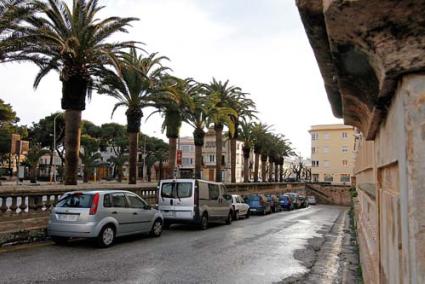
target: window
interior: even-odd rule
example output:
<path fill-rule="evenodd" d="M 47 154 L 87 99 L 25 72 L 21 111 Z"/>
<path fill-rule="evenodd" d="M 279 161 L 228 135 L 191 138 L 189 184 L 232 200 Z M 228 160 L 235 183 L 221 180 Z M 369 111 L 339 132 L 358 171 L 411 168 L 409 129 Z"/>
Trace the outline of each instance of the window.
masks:
<path fill-rule="evenodd" d="M 191 158 L 182 158 L 182 164 L 185 165 L 192 165 L 193 161 L 193 159 Z"/>
<path fill-rule="evenodd" d="M 209 162 L 215 162 L 215 155 L 209 155 Z"/>
<path fill-rule="evenodd" d="M 319 167 L 319 161 L 317 161 L 313 160 L 312 163 L 312 167 Z"/>
<path fill-rule="evenodd" d="M 144 208 L 148 205 L 145 202 L 138 197 L 134 195 L 127 195 L 129 202 L 131 208 Z"/>
<path fill-rule="evenodd" d="M 350 175 L 348 174 L 341 174 L 340 178 L 340 182 L 350 182 Z"/>
<path fill-rule="evenodd" d="M 93 196 L 92 194 L 74 193 L 75 194 L 71 194 L 67 195 L 57 203 L 56 207 L 79 208 L 90 208 L 91 206 L 91 201 Z"/>
<path fill-rule="evenodd" d="M 347 160 L 343 160 L 342 163 L 343 166 L 347 166 L 348 165 L 348 161 Z"/>
<path fill-rule="evenodd" d="M 187 198 L 192 196 L 192 183 L 188 182 L 179 182 L 177 183 L 166 183 L 162 184 L 161 197 L 172 198 Z"/>
<path fill-rule="evenodd" d="M 324 139 L 327 140 L 329 139 L 329 133 L 324 133 Z"/>
<path fill-rule="evenodd" d="M 193 150 L 192 146 L 190 145 L 182 145 L 181 148 L 182 152 L 192 152 Z"/>
<path fill-rule="evenodd" d="M 115 207 L 123 208 L 126 207 L 126 202 L 125 195 L 122 193 L 115 193 L 113 194 L 112 195 L 112 206 Z"/>
<path fill-rule="evenodd" d="M 312 139 L 313 140 L 319 140 L 319 134 L 315 132 L 313 132 L 311 133 Z"/>
<path fill-rule="evenodd" d="M 111 195 L 110 194 L 106 194 L 105 196 L 104 194 L 103 207 L 107 208 L 112 207 Z"/>
<path fill-rule="evenodd" d="M 323 153 L 328 153 L 329 151 L 329 147 L 328 146 L 324 146 L 323 151 Z"/>
<path fill-rule="evenodd" d="M 343 139 L 347 139 L 348 137 L 348 133 L 346 132 L 342 132 L 342 137 Z"/>
<path fill-rule="evenodd" d="M 330 166 L 330 162 L 327 160 L 325 160 L 324 163 L 324 167 L 329 167 Z"/>
<path fill-rule="evenodd" d="M 345 152 L 343 153 L 348 152 L 348 146 L 342 146 L 342 152 Z"/>
<path fill-rule="evenodd" d="M 333 182 L 333 176 L 330 174 L 325 174 L 324 177 L 324 181 L 327 182 Z"/>
<path fill-rule="evenodd" d="M 319 180 L 319 174 L 314 174 L 312 175 L 313 181 L 314 182 L 318 182 Z"/>
<path fill-rule="evenodd" d="M 219 186 L 216 184 L 208 184 L 209 194 L 209 199 L 212 200 L 217 200 L 219 196 Z"/>
<path fill-rule="evenodd" d="M 317 148 L 313 147 L 312 146 L 311 151 L 312 154 L 316 153 L 316 149 Z"/>

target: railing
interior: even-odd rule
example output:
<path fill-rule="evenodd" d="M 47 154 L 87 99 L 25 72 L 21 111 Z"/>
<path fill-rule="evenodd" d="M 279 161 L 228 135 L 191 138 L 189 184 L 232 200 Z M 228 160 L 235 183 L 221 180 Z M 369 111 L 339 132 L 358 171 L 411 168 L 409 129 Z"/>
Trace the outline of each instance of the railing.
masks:
<path fill-rule="evenodd" d="M 135 193 L 142 197 L 147 202 L 152 205 L 156 203 L 156 193 L 157 189 L 155 184 L 139 185 L 112 185 L 92 184 L 90 185 L 68 186 L 59 185 L 57 186 L 27 186 L 23 187 L 5 186 L 0 187 L 0 219 L 13 217 L 24 218 L 31 215 L 38 214 L 48 214 L 49 211 L 56 203 L 63 194 L 70 191 L 87 191 L 97 189 L 127 190 Z"/>

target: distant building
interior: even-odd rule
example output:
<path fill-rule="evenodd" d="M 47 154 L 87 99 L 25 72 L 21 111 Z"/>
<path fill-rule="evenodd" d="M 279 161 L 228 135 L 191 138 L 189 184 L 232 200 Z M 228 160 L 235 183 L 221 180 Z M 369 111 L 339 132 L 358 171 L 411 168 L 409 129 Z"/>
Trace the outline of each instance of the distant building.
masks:
<path fill-rule="evenodd" d="M 311 135 L 311 159 L 312 181 L 323 182 L 329 182 L 339 184 L 345 183 L 349 185 L 353 171 L 354 159 L 355 131 L 354 127 L 340 124 L 332 124 L 328 125 L 313 125 L 309 131 Z"/>
<path fill-rule="evenodd" d="M 178 139 L 178 149 L 182 151 L 181 165 L 177 166 L 179 167 L 180 175 L 182 177 L 193 177 L 194 175 L 195 163 L 195 148 L 194 141 L 193 137 L 182 137 Z"/>

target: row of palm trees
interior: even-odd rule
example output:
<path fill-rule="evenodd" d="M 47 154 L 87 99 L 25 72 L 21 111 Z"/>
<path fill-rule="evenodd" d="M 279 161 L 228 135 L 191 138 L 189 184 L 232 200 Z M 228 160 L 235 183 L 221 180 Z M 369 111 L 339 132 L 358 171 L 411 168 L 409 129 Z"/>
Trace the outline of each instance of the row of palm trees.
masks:
<path fill-rule="evenodd" d="M 254 180 L 258 181 L 258 167 L 260 154 L 263 167 L 261 172 L 263 181 L 268 180 L 265 176 L 265 163 L 269 160 L 269 179 L 278 176 L 278 165 L 283 164 L 283 158 L 291 154 L 291 146 L 283 136 L 272 134 L 269 126 L 252 121 L 256 118 L 255 104 L 240 88 L 230 85 L 228 80 L 223 82 L 213 78 L 209 84 L 200 83 L 190 78 L 182 79 L 171 75 L 171 70 L 165 64 L 169 59 L 156 53 L 149 54 L 142 50 L 138 42 L 130 41 L 113 42 L 109 40 L 115 34 L 127 31 L 128 26 L 138 19 L 130 18 L 111 17 L 104 19 L 95 18 L 102 8 L 96 0 L 73 0 L 72 7 L 59 0 L 34 1 L 18 0 L 0 0 L 0 62 L 26 61 L 34 63 L 40 68 L 34 83 L 35 89 L 50 70 L 59 72 L 62 85 L 62 106 L 65 122 L 65 184 L 76 184 L 81 132 L 81 116 L 84 109 L 86 98 L 91 96 L 92 90 L 118 99 L 111 113 L 121 107 L 126 108 L 127 128 L 129 139 L 129 183 L 136 184 L 137 170 L 137 151 L 143 110 L 148 107 L 154 107 L 164 118 L 163 127 L 169 140 L 168 177 L 172 177 L 176 158 L 176 143 L 182 123 L 186 123 L 194 127 L 195 161 L 195 178 L 201 178 L 202 150 L 206 128 L 213 127 L 216 134 L 216 157 L 222 157 L 223 130 L 227 127 L 231 148 L 231 181 L 236 182 L 235 166 L 236 162 L 236 139 L 244 141 L 245 175 L 243 180 L 248 181 L 248 158 L 252 148 L 255 154 Z M 216 181 L 221 181 L 221 158 L 216 160 Z M 275 173 L 270 171 L 274 164 Z"/>

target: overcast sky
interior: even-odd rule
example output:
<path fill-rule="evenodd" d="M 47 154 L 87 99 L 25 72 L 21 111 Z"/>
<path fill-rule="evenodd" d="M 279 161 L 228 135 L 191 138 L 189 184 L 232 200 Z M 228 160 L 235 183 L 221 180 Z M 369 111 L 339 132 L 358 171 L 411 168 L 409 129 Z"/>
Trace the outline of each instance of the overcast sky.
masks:
<path fill-rule="evenodd" d="M 307 131 L 312 124 L 341 123 L 343 122 L 333 117 L 325 92 L 322 79 L 294 2 L 293 0 L 110 0 L 102 0 L 101 4 L 106 5 L 102 15 L 131 16 L 140 18 L 127 33 L 119 38 L 141 41 L 146 44 L 145 49 L 150 52 L 158 52 L 169 57 L 174 74 L 180 77 L 191 77 L 201 82 L 209 82 L 213 76 L 219 80 L 229 79 L 232 84 L 251 94 L 251 98 L 256 102 L 260 120 L 271 125 L 276 132 L 282 133 L 291 140 L 297 151 L 306 157 L 310 157 L 310 137 Z M 37 68 L 29 64 L 2 64 L 0 67 L 1 93 L 0 97 L 13 106 L 23 124 L 29 125 L 47 115 L 60 109 L 61 85 L 57 73 L 52 73 L 44 79 L 37 90 L 33 90 L 32 85 Z M 95 94 L 83 114 L 83 118 L 98 124 L 110 122 L 126 123 L 124 109 L 117 111 L 112 119 L 110 114 L 114 103 L 112 98 Z M 142 120 L 142 132 L 164 138 L 160 131 L 161 120 L 160 116 L 152 116 L 148 121 Z M 182 128 L 181 136 L 192 136 L 192 129 L 186 126 Z M 150 111 L 145 111 L 146 118 Z"/>

